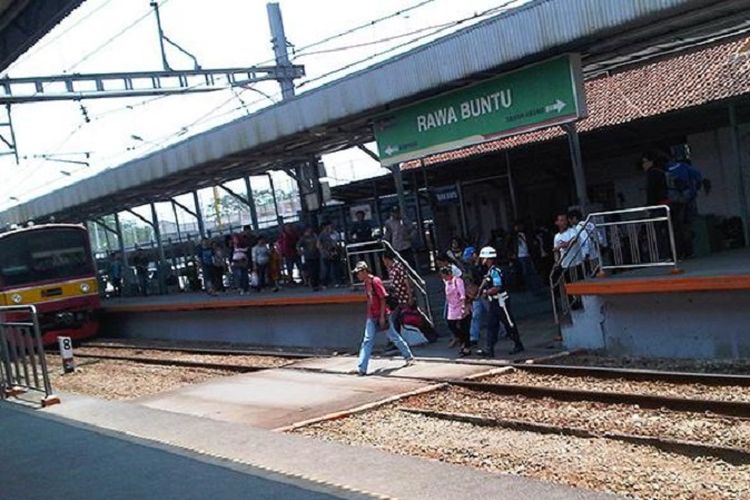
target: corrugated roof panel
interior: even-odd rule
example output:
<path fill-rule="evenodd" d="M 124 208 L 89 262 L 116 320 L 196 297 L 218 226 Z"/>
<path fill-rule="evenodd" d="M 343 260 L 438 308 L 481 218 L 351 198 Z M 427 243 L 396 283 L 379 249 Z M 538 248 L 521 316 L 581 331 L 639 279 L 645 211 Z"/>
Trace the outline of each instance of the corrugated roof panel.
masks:
<path fill-rule="evenodd" d="M 616 26 L 638 21 L 642 23 L 652 14 L 680 6 L 695 6 L 703 4 L 696 0 L 537 0 L 510 12 L 502 14 L 351 75 L 303 94 L 289 102 L 284 102 L 203 133 L 144 158 L 134 160 L 102 175 L 107 180 L 105 193 L 96 193 L 97 197 L 112 196 L 121 191 L 133 189 L 163 176 L 187 170 L 228 155 L 237 154 L 293 135 L 356 115 L 379 109 L 383 106 L 445 85 L 480 72 L 492 70 L 575 41 L 586 40 L 598 33 Z M 72 207 L 69 195 L 63 199 L 54 192 L 41 198 L 54 201 L 52 208 L 29 202 L 0 213 L 0 221 L 13 222 L 28 218 L 37 218 Z M 94 201 L 94 191 L 89 187 L 93 181 L 86 178 L 73 186 L 81 195 L 81 201 Z"/>

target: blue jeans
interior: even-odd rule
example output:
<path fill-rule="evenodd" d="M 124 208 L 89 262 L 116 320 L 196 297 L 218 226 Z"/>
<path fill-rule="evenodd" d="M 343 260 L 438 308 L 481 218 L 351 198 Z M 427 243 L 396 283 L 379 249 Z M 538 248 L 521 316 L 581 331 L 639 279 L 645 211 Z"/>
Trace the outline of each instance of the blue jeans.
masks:
<path fill-rule="evenodd" d="M 481 298 L 477 298 L 472 303 L 472 316 L 470 328 L 470 340 L 473 342 L 478 342 L 480 338 L 480 333 L 482 321 L 487 307 Z"/>
<path fill-rule="evenodd" d="M 232 270 L 234 278 L 234 283 L 236 287 L 240 289 L 244 292 L 247 292 L 249 288 L 249 276 L 246 267 L 233 267 Z"/>
<path fill-rule="evenodd" d="M 360 350 L 358 362 L 358 371 L 363 374 L 366 374 L 374 343 L 376 334 L 378 330 L 378 321 L 369 317 L 366 322 L 364 335 Z M 397 333 L 392 315 L 388 320 L 389 325 L 386 334 L 389 339 L 399 350 L 402 356 L 407 360 L 412 358 L 413 356 L 409 347 L 400 335 Z"/>

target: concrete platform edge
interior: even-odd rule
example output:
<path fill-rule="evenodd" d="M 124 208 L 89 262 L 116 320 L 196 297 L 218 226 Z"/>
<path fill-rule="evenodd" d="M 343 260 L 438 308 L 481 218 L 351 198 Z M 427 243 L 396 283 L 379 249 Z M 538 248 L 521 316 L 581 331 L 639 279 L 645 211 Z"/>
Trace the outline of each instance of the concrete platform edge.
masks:
<path fill-rule="evenodd" d="M 130 403 L 109 401 L 64 394 L 64 404 L 39 412 L 47 417 L 77 422 L 149 441 L 291 477 L 383 498 L 437 499 L 486 498 L 571 499 L 615 498 L 610 495 L 580 490 L 517 476 L 487 473 L 464 467 L 411 457 L 391 454 L 375 449 L 355 447 L 253 428 L 244 425 L 216 421 L 153 409 Z"/>

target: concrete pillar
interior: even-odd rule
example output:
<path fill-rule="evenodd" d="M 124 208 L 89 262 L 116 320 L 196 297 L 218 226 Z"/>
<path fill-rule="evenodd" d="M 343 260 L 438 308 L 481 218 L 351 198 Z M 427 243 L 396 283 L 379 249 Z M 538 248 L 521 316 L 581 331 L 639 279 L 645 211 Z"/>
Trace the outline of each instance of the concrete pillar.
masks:
<path fill-rule="evenodd" d="M 378 189 L 377 188 L 377 182 L 373 179 L 372 186 L 373 196 L 375 215 L 375 220 L 377 224 L 382 236 L 383 228 L 383 223 L 380 206 Z"/>
<path fill-rule="evenodd" d="M 259 225 L 257 211 L 255 204 L 254 197 L 250 178 L 248 175 L 244 178 L 246 190 L 246 196 L 250 212 L 252 226 L 253 230 L 257 231 L 259 229 Z"/>
<path fill-rule="evenodd" d="M 404 191 L 404 186 L 402 173 L 399 165 L 394 165 L 389 167 L 391 171 L 393 176 L 398 198 L 398 203 L 402 218 L 407 219 L 406 207 L 406 203 Z"/>
<path fill-rule="evenodd" d="M 118 213 L 114 214 L 115 227 L 118 239 L 119 250 L 122 263 L 122 287 L 123 291 L 129 290 L 129 287 L 131 283 L 127 256 L 126 255 L 124 238 Z"/>
<path fill-rule="evenodd" d="M 463 189 L 461 181 L 456 181 L 456 189 L 458 194 L 459 202 L 459 210 L 460 220 L 462 232 L 462 239 L 466 239 L 468 236 L 468 225 L 466 215 L 465 205 L 463 193 Z"/>
<path fill-rule="evenodd" d="M 270 171 L 265 174 L 268 176 L 270 188 L 272 196 L 277 223 L 280 228 L 283 224 L 283 218 L 280 216 L 277 199 L 274 182 Z"/>
<path fill-rule="evenodd" d="M 505 154 L 507 177 L 509 187 L 509 191 L 513 213 L 514 221 L 518 219 L 518 211 L 516 194 L 515 189 L 515 185 L 513 179 L 512 172 L 512 168 L 509 157 L 509 153 L 506 149 Z"/>
<path fill-rule="evenodd" d="M 578 205 L 581 207 L 581 211 L 586 214 L 588 210 L 589 202 L 587 194 L 587 185 L 582 160 L 579 138 L 575 124 L 568 123 L 561 126 L 567 134 L 569 144 L 571 161 L 578 201 Z"/>
<path fill-rule="evenodd" d="M 748 202 L 745 188 L 745 184 L 742 161 L 740 136 L 738 126 L 736 114 L 736 107 L 734 103 L 729 103 L 729 115 L 733 155 L 736 163 L 737 171 L 737 186 L 741 219 L 743 223 L 743 233 L 746 246 L 750 245 L 750 219 L 748 215 Z"/>
<path fill-rule="evenodd" d="M 203 219 L 202 214 L 199 197 L 197 191 L 193 191 L 193 196 L 195 208 L 195 212 L 198 225 L 199 231 L 201 238 L 206 238 L 206 232 L 205 225 Z"/>
<path fill-rule="evenodd" d="M 163 270 L 166 261 L 161 236 L 159 221 L 155 205 L 154 202 L 150 203 L 152 219 L 152 226 L 158 252 L 157 273 L 159 289 L 160 294 L 166 294 L 166 282 Z"/>
<path fill-rule="evenodd" d="M 425 234 L 421 206 L 417 176 L 416 170 L 412 174 L 412 179 L 414 188 L 413 189 L 415 203 L 418 233 L 419 233 L 419 243 L 426 247 Z"/>

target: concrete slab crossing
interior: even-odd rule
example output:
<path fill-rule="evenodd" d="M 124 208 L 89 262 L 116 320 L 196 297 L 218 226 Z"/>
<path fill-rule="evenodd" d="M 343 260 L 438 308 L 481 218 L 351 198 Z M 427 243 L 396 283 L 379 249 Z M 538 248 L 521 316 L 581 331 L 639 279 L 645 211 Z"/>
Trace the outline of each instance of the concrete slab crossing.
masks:
<path fill-rule="evenodd" d="M 426 387 L 429 383 L 423 381 L 381 377 L 358 377 L 350 375 L 330 373 L 318 373 L 287 369 L 274 369 L 228 377 L 224 377 L 135 400 L 139 404 L 152 408 L 217 420 L 239 423 L 266 429 L 274 429 L 382 400 L 395 395 L 407 393 Z"/>

